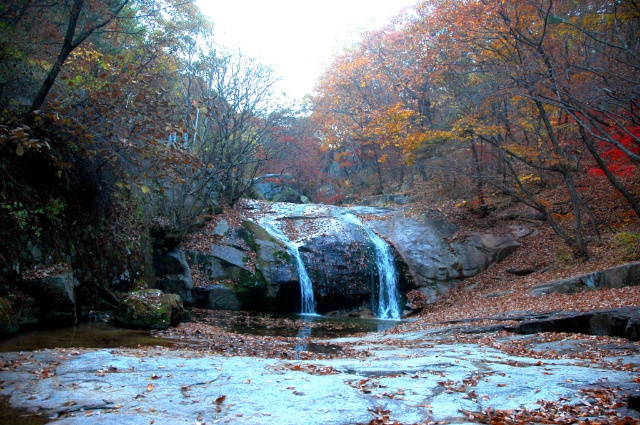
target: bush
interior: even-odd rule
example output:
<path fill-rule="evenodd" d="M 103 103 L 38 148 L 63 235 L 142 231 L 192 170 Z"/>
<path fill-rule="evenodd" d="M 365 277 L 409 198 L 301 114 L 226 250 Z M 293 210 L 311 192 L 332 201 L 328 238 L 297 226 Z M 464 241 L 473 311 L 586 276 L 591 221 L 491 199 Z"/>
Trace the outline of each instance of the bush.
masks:
<path fill-rule="evenodd" d="M 631 261 L 640 260 L 640 232 L 624 231 L 616 234 L 613 238 L 616 254 L 619 255 L 622 260 L 627 261 Z"/>

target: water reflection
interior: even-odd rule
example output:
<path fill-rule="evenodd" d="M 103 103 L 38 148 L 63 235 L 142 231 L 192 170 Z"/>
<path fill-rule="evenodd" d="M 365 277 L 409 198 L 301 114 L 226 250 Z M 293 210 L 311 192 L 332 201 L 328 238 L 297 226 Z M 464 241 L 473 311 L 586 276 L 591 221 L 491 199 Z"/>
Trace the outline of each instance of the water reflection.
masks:
<path fill-rule="evenodd" d="M 300 352 L 307 351 L 309 341 L 307 339 L 311 337 L 312 327 L 308 326 L 303 326 L 298 332 L 297 337 L 297 341 L 294 349 L 295 353 L 295 359 L 300 359 Z"/>
<path fill-rule="evenodd" d="M 286 314 L 280 315 L 250 312 L 204 310 L 194 309 L 194 320 L 214 325 L 222 328 L 227 331 L 237 333 L 264 336 L 299 337 L 300 332 L 309 327 L 314 338 L 335 338 L 349 336 L 356 334 L 383 331 L 398 325 L 402 321 L 394 320 L 386 320 L 352 317 L 331 317 L 318 315 L 298 314 Z"/>
<path fill-rule="evenodd" d="M 140 331 L 116 327 L 108 323 L 98 322 L 90 322 L 62 328 L 52 328 L 21 331 L 17 335 L 0 340 L 0 352 L 21 351 L 28 351 L 52 348 L 111 348 L 120 347 L 135 348 L 141 346 L 163 346 L 172 345 L 171 342 L 153 337 L 148 331 Z"/>
<path fill-rule="evenodd" d="M 228 332 L 261 336 L 293 337 L 297 339 L 295 352 L 308 351 L 329 353 L 333 350 L 329 345 L 310 342 L 311 337 L 320 339 L 345 337 L 357 334 L 387 330 L 400 323 L 399 321 L 344 317 L 340 318 L 315 315 L 274 315 L 259 313 L 202 310 L 196 309 L 193 320 L 219 327 Z M 25 351 L 53 348 L 114 348 L 118 347 L 133 348 L 144 346 L 174 346 L 178 341 L 167 338 L 155 338 L 151 332 L 120 328 L 108 323 L 98 322 L 91 322 L 63 328 L 52 328 L 22 331 L 14 336 L 0 339 L 0 352 Z"/>

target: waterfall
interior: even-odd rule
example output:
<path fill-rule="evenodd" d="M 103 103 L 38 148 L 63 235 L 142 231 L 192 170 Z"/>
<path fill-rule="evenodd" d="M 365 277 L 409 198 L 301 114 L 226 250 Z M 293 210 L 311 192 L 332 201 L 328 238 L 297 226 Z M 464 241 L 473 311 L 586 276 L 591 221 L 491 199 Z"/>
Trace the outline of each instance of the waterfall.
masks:
<path fill-rule="evenodd" d="M 301 314 L 306 315 L 315 315 L 315 308 L 316 304 L 314 299 L 312 283 L 304 264 L 299 250 L 299 246 L 290 240 L 277 226 L 275 222 L 280 216 L 275 217 L 265 217 L 259 220 L 259 224 L 273 237 L 283 242 L 287 248 L 289 253 L 295 258 L 300 283 L 301 293 Z"/>
<path fill-rule="evenodd" d="M 401 318 L 399 307 L 397 287 L 398 275 L 394 263 L 393 254 L 390 247 L 385 241 L 369 228 L 358 218 L 352 212 L 347 212 L 340 215 L 344 220 L 361 227 L 374 245 L 376 256 L 376 261 L 379 277 L 379 287 L 377 303 L 377 310 L 376 314 L 379 319 L 392 319 L 397 320 Z"/>

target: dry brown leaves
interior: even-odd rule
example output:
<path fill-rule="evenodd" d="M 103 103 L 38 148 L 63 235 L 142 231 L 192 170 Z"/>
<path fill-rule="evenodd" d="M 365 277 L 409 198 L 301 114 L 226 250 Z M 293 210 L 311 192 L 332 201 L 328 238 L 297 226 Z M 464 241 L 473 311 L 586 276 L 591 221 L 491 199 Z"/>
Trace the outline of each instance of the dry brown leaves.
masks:
<path fill-rule="evenodd" d="M 351 358 L 365 358 L 368 352 L 355 350 L 342 343 L 339 350 L 322 350 L 322 343 L 311 338 L 302 339 L 295 337 L 267 335 L 241 334 L 232 331 L 228 331 L 216 325 L 196 322 L 182 323 L 178 327 L 172 328 L 156 333 L 156 337 L 172 339 L 178 347 L 182 343 L 188 347 L 207 352 L 211 352 L 225 356 L 249 356 L 265 358 L 308 360 L 329 359 L 342 357 Z M 306 350 L 307 346 L 314 346 L 312 351 Z"/>
<path fill-rule="evenodd" d="M 469 421 L 494 425 L 558 424 L 610 425 L 635 425 L 640 424 L 640 420 L 629 417 L 622 417 L 615 409 L 624 406 L 623 395 L 618 388 L 600 388 L 596 389 L 581 389 L 583 399 L 572 405 L 559 401 L 548 401 L 542 400 L 538 401 L 540 407 L 532 410 L 524 409 L 495 410 L 490 407 L 481 412 L 460 411 L 466 415 Z"/>
<path fill-rule="evenodd" d="M 51 276 L 55 276 L 65 272 L 69 270 L 69 265 L 65 263 L 60 263 L 47 266 L 41 266 L 37 269 L 32 270 L 21 274 L 20 278 L 24 281 L 31 281 L 44 278 Z"/>

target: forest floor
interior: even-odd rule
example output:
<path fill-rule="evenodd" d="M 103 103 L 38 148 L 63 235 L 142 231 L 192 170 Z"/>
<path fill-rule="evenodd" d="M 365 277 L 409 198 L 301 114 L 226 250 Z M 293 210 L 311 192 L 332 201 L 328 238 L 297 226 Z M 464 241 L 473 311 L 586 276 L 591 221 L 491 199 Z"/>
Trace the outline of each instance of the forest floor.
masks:
<path fill-rule="evenodd" d="M 581 275 L 634 261 L 640 261 L 640 224 L 637 219 L 628 209 L 623 199 L 605 180 L 584 176 L 584 180 L 578 183 L 588 204 L 592 206 L 592 221 L 597 224 L 599 235 L 595 232 L 588 215 L 582 219 L 588 223 L 585 227 L 585 238 L 588 242 L 589 258 L 575 258 L 565 242 L 560 239 L 546 222 L 527 219 L 516 221 L 500 219 L 514 212 L 529 214 L 534 211 L 527 207 L 513 203 L 509 198 L 499 195 L 488 196 L 486 200 L 492 211 L 484 216 L 464 202 L 442 201 L 431 195 L 417 196 L 417 202 L 412 209 L 418 213 L 425 210 L 438 209 L 460 228 L 454 238 L 463 237 L 472 232 L 489 231 L 493 233 L 509 232 L 514 222 L 527 227 L 533 232 L 517 241 L 522 245 L 504 260 L 475 276 L 465 280 L 457 287 L 440 297 L 436 302 L 429 305 L 420 313 L 419 323 L 429 323 L 474 318 L 482 318 L 508 312 L 586 311 L 631 306 L 640 306 L 640 286 L 579 292 L 575 294 L 551 294 L 541 297 L 535 297 L 530 294 L 531 287 L 544 283 Z M 553 205 L 555 215 L 564 219 L 561 223 L 567 227 L 571 226 L 573 219 L 565 192 L 561 187 L 540 189 L 542 197 Z M 432 188 L 413 193 L 434 193 Z M 640 184 L 636 184 L 636 194 L 640 199 Z"/>

